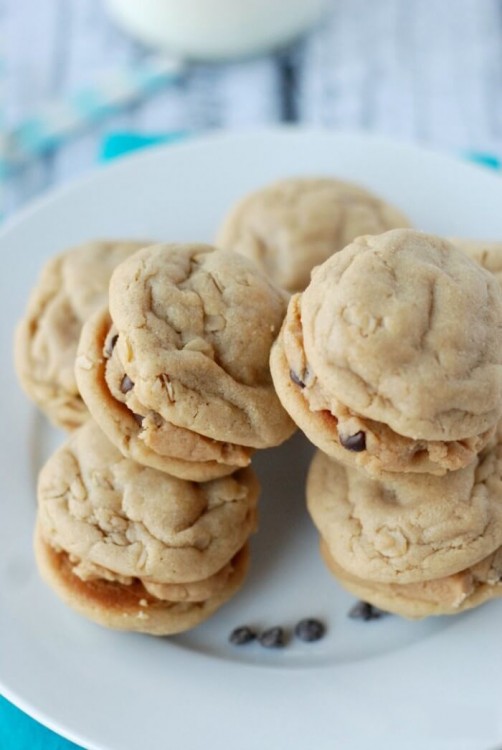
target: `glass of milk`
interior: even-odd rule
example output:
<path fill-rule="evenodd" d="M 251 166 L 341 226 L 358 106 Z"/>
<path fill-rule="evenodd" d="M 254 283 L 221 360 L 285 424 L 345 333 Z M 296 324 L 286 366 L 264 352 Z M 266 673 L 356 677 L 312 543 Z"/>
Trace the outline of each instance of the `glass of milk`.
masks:
<path fill-rule="evenodd" d="M 121 27 L 147 44 L 166 49 L 189 59 L 200 60 L 217 60 L 255 55 L 287 43 L 317 21 L 327 0 L 105 0 L 111 15 Z"/>

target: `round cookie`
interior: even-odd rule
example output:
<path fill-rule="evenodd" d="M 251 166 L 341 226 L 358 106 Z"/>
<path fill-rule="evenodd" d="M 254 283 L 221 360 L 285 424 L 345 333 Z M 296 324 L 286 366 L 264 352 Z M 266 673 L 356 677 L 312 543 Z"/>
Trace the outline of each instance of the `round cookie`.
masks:
<path fill-rule="evenodd" d="M 28 396 L 41 408 L 54 424 L 70 430 L 83 423 L 89 416 L 88 411 L 80 396 L 75 380 L 74 365 L 80 331 L 85 320 L 97 309 L 106 304 L 110 277 L 114 268 L 132 253 L 145 246 L 146 242 L 120 241 L 95 241 L 68 250 L 50 260 L 43 269 L 38 282 L 30 296 L 26 313 L 17 328 L 15 339 L 15 366 L 22 386 Z"/>
<path fill-rule="evenodd" d="M 404 584 L 368 582 L 345 571 L 334 558 L 325 542 L 321 541 L 321 553 L 326 564 L 342 586 L 357 597 L 383 610 L 411 619 L 419 619 L 434 615 L 453 615 L 479 606 L 487 601 L 502 596 L 502 548 L 498 549 L 486 558 L 473 566 L 450 576 L 421 582 Z"/>
<path fill-rule="evenodd" d="M 172 601 L 159 599 L 151 595 L 137 578 L 129 584 L 101 579 L 83 580 L 74 574 L 71 559 L 67 553 L 56 550 L 47 543 L 37 526 L 35 537 L 35 553 L 38 567 L 42 577 L 64 602 L 80 614 L 95 622 L 108 628 L 139 632 L 160 636 L 176 634 L 194 627 L 207 619 L 237 592 L 244 580 L 249 565 L 249 555 L 247 545 L 236 555 L 230 565 L 230 574 L 224 587 L 203 601 Z"/>
<path fill-rule="evenodd" d="M 275 283 L 291 292 L 302 291 L 309 283 L 311 270 L 360 235 L 380 233 L 396 227 L 409 227 L 409 221 L 401 212 L 364 188 L 344 181 L 319 177 L 315 178 L 288 178 L 257 191 L 243 199 L 232 209 L 218 232 L 216 244 L 224 249 L 233 250 L 252 259 Z"/>
<path fill-rule="evenodd" d="M 302 295 L 293 295 L 279 338 L 272 351 L 271 369 L 278 394 L 289 413 L 314 444 L 333 457 L 378 475 L 382 471 L 440 473 L 467 465 L 492 437 L 502 406 L 502 292 L 495 279 L 446 240 L 402 228 L 374 237 L 362 237 L 313 271 L 312 282 Z"/>
<path fill-rule="evenodd" d="M 220 584 L 217 575 L 242 547 L 256 527 L 256 508 L 259 486 L 253 471 L 247 468 L 227 477 L 200 484 L 179 479 L 127 459 L 111 444 L 93 420 L 89 420 L 54 453 L 40 472 L 38 486 L 38 524 L 43 538 L 52 548 L 66 552 L 71 557 L 74 574 L 84 580 L 101 579 L 130 583 L 132 579 L 139 579 L 146 584 L 177 584 L 181 597 L 187 598 L 182 588 L 205 581 L 207 590 L 214 591 Z"/>
<path fill-rule="evenodd" d="M 104 310 L 94 316 L 83 328 L 76 363 L 77 382 L 89 409 L 107 435 L 125 454 L 140 462 L 177 475 L 199 481 L 226 474 L 249 463 L 253 450 L 280 444 L 292 434 L 296 427 L 283 409 L 273 387 L 268 363 L 271 345 L 281 325 L 286 307 L 285 294 L 274 287 L 244 258 L 202 245 L 157 245 L 139 252 L 116 270 L 110 284 L 110 319 Z"/>
<path fill-rule="evenodd" d="M 502 442 L 486 451 L 467 467 L 440 477 L 431 475 L 403 474 L 389 474 L 381 480 L 373 480 L 362 472 L 339 464 L 320 452 L 315 455 L 310 467 L 307 483 L 307 505 L 313 520 L 332 555 L 347 573 L 368 581 L 403 584 L 448 576 L 477 563 L 502 545 Z"/>

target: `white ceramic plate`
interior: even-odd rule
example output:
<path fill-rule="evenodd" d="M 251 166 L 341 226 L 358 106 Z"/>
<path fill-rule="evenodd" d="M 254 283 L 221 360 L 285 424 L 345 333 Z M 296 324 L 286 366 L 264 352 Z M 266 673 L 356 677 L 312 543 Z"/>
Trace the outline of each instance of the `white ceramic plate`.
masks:
<path fill-rule="evenodd" d="M 360 181 L 405 209 L 418 227 L 451 235 L 502 238 L 502 180 L 487 171 L 423 150 L 356 135 L 283 130 L 236 136 L 222 136 L 154 150 L 94 173 L 91 177 L 34 205 L 3 230 L 1 237 L 1 443 L 2 511 L 0 529 L 0 679 L 4 694 L 27 712 L 70 739 L 96 750 L 133 750 L 166 747 L 254 750 L 258 748 L 325 749 L 407 748 L 487 750 L 502 742 L 501 680 L 502 658 L 502 602 L 494 602 L 463 616 L 410 623 L 393 616 L 367 624 L 346 618 L 353 601 L 326 572 L 318 556 L 317 537 L 304 510 L 303 485 L 311 449 L 301 437 L 274 451 L 263 452 L 256 461 L 263 484 L 260 531 L 253 541 L 253 567 L 245 589 L 208 623 L 178 638 L 160 639 L 105 631 L 69 611 L 38 579 L 31 550 L 36 472 L 60 437 L 21 395 L 11 365 L 12 331 L 45 258 L 73 243 L 94 237 L 133 236 L 175 240 L 210 240 L 228 207 L 247 191 L 277 178 L 295 174 L 331 174 Z M 316 644 L 293 643 L 281 651 L 270 652 L 255 644 L 239 649 L 226 642 L 230 629 L 245 622 L 261 627 L 279 624 L 289 627 L 304 616 L 319 616 L 329 625 L 328 636 Z"/>

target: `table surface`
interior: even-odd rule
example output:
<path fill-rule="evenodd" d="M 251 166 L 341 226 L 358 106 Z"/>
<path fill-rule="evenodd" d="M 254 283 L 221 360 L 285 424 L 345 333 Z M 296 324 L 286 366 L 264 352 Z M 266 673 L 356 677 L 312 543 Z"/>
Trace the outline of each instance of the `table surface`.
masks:
<path fill-rule="evenodd" d="M 320 26 L 290 47 L 260 58 L 223 64 L 191 64 L 180 82 L 115 116 L 21 171 L 7 183 L 4 199 L 6 211 L 11 212 L 50 187 L 81 175 L 95 164 L 105 135 L 122 130 L 156 133 L 184 130 L 205 132 L 216 129 L 240 129 L 289 122 L 334 128 L 365 130 L 454 152 L 473 151 L 502 155 L 502 0 L 456 0 L 452 2 L 429 0 L 329 0 L 329 13 Z M 106 16 L 100 0 L 0 0 L 0 54 L 3 58 L 2 115 L 11 127 L 50 99 L 59 99 L 92 82 L 105 70 L 144 58 L 149 52 L 117 30 Z M 37 735 L 40 747 L 63 747 L 55 737 Z M 4 743 L 9 734 L 4 725 Z"/>
<path fill-rule="evenodd" d="M 9 182 L 6 198 L 7 210 L 12 211 L 43 190 L 77 176 L 90 169 L 95 162 L 104 135 L 115 130 L 133 129 L 146 132 L 251 128 L 286 121 L 333 128 L 366 130 L 451 151 L 473 150 L 502 153 L 502 0 L 457 0 L 453 3 L 430 0 L 328 0 L 329 13 L 318 28 L 289 48 L 261 58 L 224 64 L 190 66 L 180 83 L 114 117 L 31 166 Z M 0 0 L 0 33 L 4 55 L 3 106 L 7 123 L 13 125 L 49 99 L 58 99 L 95 80 L 101 71 L 144 57 L 149 52 L 117 30 L 106 16 L 101 0 Z"/>

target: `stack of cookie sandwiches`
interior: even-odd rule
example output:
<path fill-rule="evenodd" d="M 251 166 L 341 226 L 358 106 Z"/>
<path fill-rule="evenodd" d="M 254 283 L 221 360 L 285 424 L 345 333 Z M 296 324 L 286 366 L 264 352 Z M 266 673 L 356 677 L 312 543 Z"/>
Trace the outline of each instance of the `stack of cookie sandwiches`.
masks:
<path fill-rule="evenodd" d="M 376 236 L 361 236 L 314 270 L 307 289 L 292 296 L 281 332 L 272 350 L 271 367 L 276 390 L 289 414 L 319 449 L 312 462 L 307 483 L 308 508 L 320 534 L 322 555 L 332 572 L 347 589 L 373 605 L 412 618 L 460 612 L 502 594 L 502 442 L 497 430 L 502 408 L 502 292 L 496 278 L 450 241 L 409 229 L 395 229 Z"/>
<path fill-rule="evenodd" d="M 285 314 L 288 296 L 265 278 L 249 260 L 203 245 L 121 245 L 120 253 L 109 243 L 90 246 L 92 274 L 77 273 L 87 249 L 70 250 L 50 265 L 59 275 L 45 271 L 41 279 L 52 279 L 50 290 L 36 289 L 16 336 L 16 364 L 24 388 L 57 423 L 74 430 L 64 445 L 50 458 L 40 473 L 35 550 L 41 574 L 65 602 L 94 621 L 110 627 L 163 635 L 185 631 L 207 618 L 240 588 L 248 568 L 248 539 L 256 528 L 259 485 L 250 464 L 253 451 L 282 443 L 296 428 L 276 396 L 269 369 L 269 351 Z M 42 394 L 55 394 L 49 406 Z M 75 311 L 76 299 L 87 301 Z M 68 374 L 61 378 L 63 361 Z"/>

